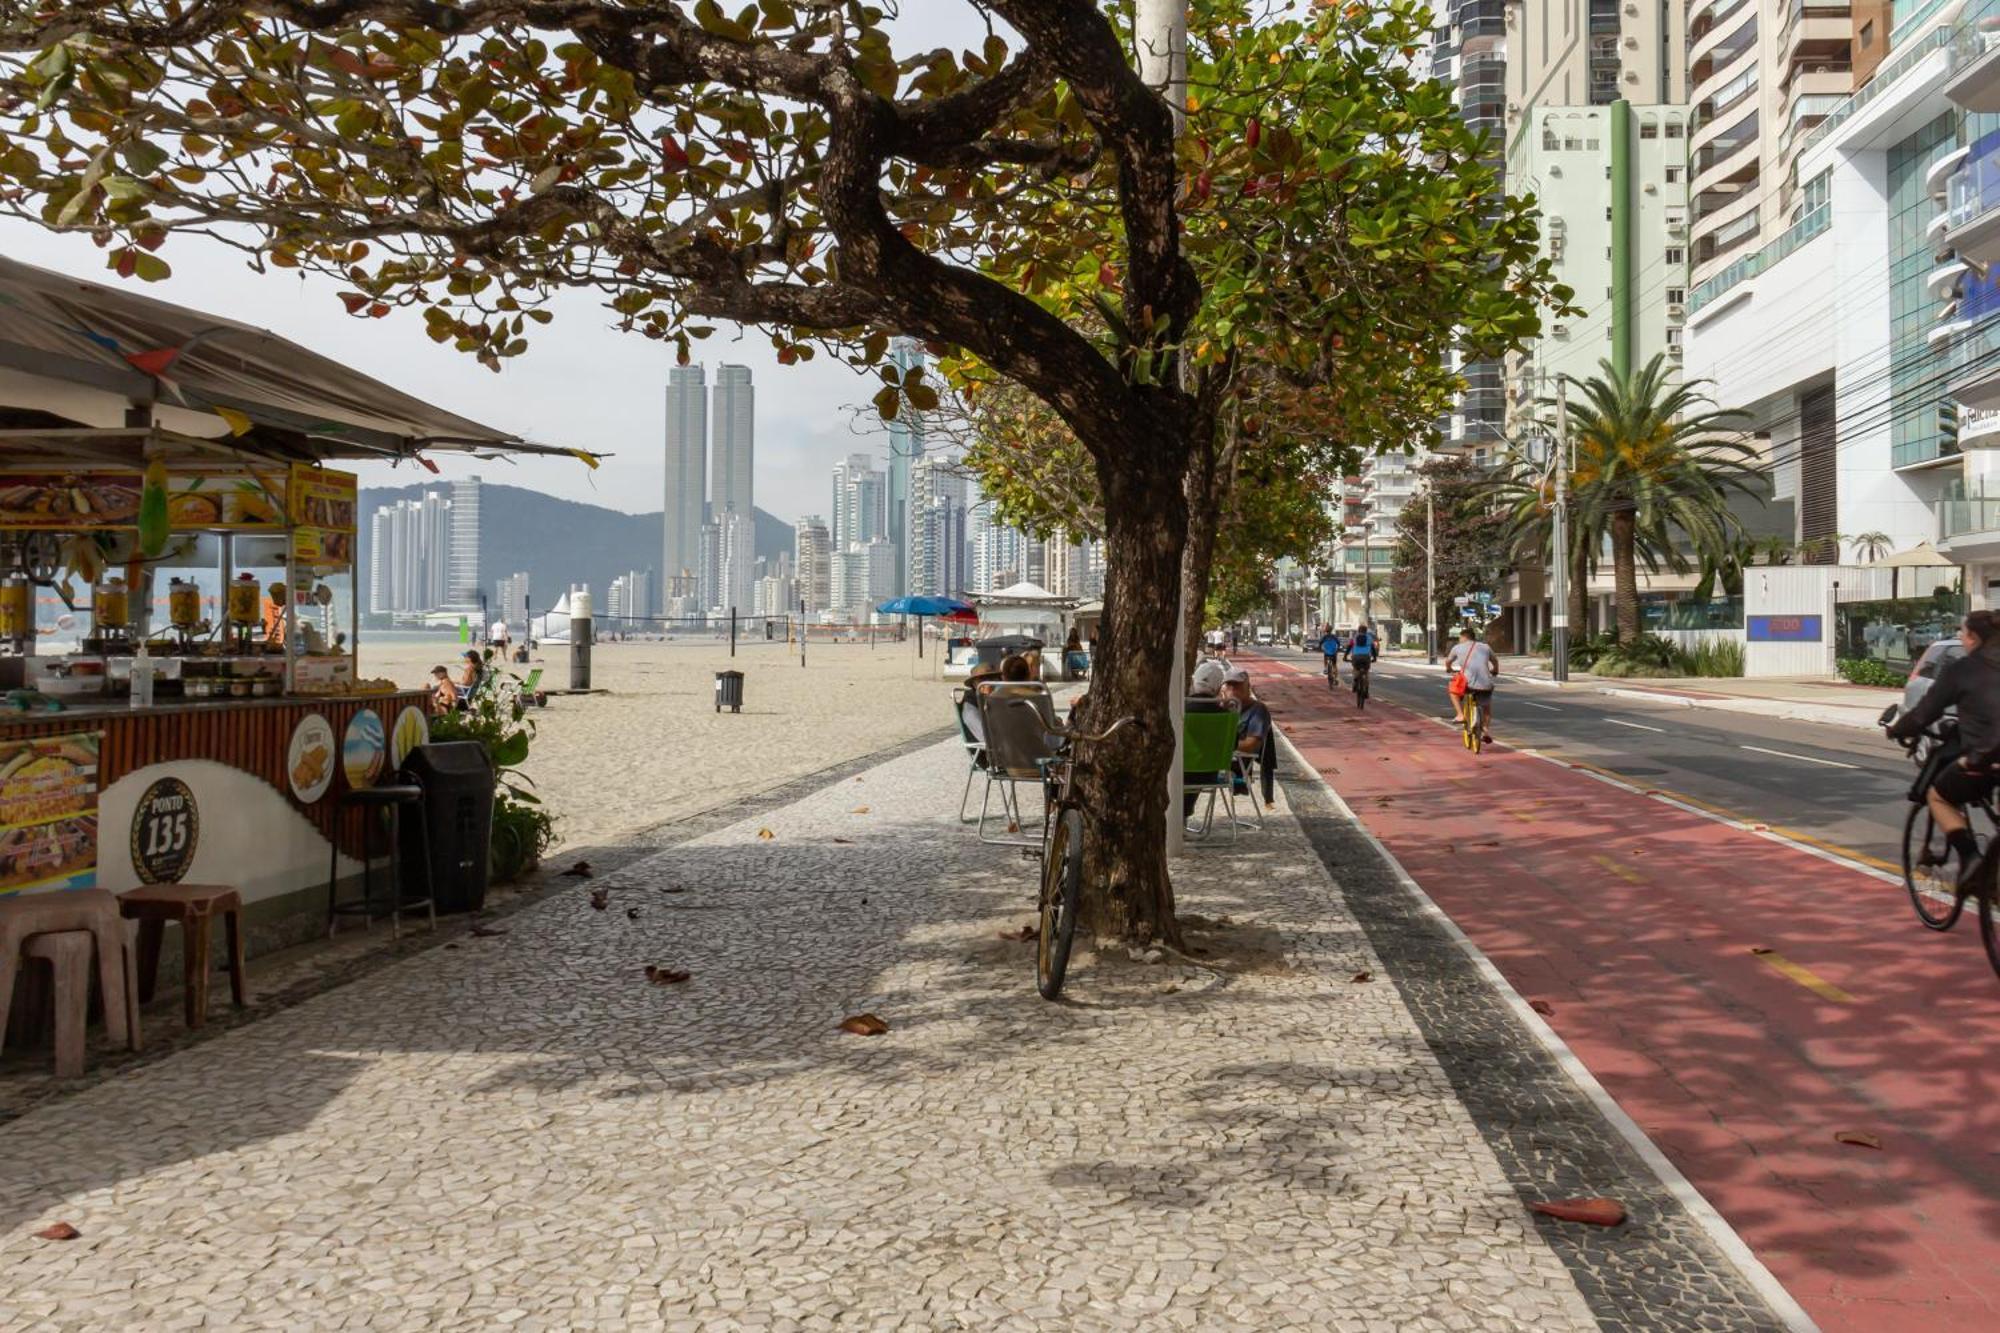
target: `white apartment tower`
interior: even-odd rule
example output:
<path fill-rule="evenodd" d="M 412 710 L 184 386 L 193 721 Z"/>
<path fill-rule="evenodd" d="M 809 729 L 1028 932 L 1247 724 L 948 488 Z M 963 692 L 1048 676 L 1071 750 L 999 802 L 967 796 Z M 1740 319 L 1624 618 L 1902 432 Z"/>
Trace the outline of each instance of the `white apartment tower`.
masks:
<path fill-rule="evenodd" d="M 754 390 L 749 367 L 724 363 L 716 368 L 709 423 L 711 445 L 710 498 L 709 510 L 712 520 L 719 521 L 722 514 L 733 512 L 749 515 L 753 512 Z"/>
<path fill-rule="evenodd" d="M 831 606 L 831 560 L 833 549 L 830 533 L 826 523 L 817 515 L 802 516 L 795 528 L 795 560 L 799 599 L 804 603 L 806 618 L 814 618 Z"/>
<path fill-rule="evenodd" d="M 697 595 L 702 552 L 702 528 L 707 519 L 705 509 L 706 487 L 707 402 L 704 370 L 700 365 L 670 368 L 666 390 L 664 529 L 662 576 L 667 597 Z"/>

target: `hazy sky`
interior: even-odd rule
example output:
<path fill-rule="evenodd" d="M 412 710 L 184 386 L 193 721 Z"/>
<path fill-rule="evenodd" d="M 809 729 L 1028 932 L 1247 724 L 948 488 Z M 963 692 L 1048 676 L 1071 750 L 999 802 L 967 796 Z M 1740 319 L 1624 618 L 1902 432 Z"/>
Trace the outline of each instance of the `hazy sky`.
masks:
<path fill-rule="evenodd" d="M 664 480 L 664 383 L 675 351 L 636 334 L 620 334 L 595 296 L 572 293 L 557 299 L 553 324 L 531 332 L 531 349 L 497 375 L 424 335 L 421 311 L 397 310 L 381 321 L 347 317 L 334 294 L 339 284 L 280 271 L 252 273 L 239 253 L 196 237 L 177 237 L 162 251 L 175 271 L 164 283 L 130 285 L 150 295 L 264 327 L 454 412 L 525 438 L 613 454 L 595 473 L 571 459 L 471 464 L 440 459 L 445 476 L 476 470 L 487 480 L 529 486 L 555 495 L 636 513 L 661 508 Z M 854 435 L 847 406 L 865 402 L 877 386 L 822 354 L 810 363 L 780 368 L 764 333 L 722 329 L 694 350 L 705 363 L 733 362 L 751 366 L 756 387 L 755 503 L 790 523 L 801 513 L 827 510 L 832 465 L 849 451 L 887 455 L 882 434 Z M 110 284 L 120 281 L 86 237 L 49 233 L 26 223 L 0 218 L 0 251 L 18 260 Z M 963 0 L 912 0 L 897 27 L 899 54 L 944 44 L 975 48 L 985 35 L 984 23 Z M 428 471 L 365 466 L 362 485 L 391 485 L 431 479 Z"/>

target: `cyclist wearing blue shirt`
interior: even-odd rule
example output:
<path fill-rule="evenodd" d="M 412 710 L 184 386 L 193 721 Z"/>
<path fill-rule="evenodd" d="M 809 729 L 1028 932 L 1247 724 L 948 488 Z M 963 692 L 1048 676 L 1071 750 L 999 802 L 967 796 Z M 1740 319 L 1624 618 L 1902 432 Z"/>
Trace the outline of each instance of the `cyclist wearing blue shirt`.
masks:
<path fill-rule="evenodd" d="M 1365 671 L 1370 667 L 1377 652 L 1376 640 L 1369 625 L 1364 622 L 1356 631 L 1346 650 L 1346 655 L 1357 671 Z"/>
<path fill-rule="evenodd" d="M 1322 654 L 1324 672 L 1331 681 L 1337 679 L 1337 661 L 1342 650 L 1342 641 L 1337 631 L 1327 628 L 1321 638 L 1319 647 Z"/>

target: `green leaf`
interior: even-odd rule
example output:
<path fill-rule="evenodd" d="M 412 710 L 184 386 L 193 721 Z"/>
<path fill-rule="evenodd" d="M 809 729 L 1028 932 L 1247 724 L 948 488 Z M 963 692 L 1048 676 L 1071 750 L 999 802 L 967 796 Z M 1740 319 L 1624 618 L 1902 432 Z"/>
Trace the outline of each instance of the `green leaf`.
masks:
<path fill-rule="evenodd" d="M 883 421 L 893 421 L 899 413 L 901 401 L 901 392 L 895 386 L 886 386 L 873 397 L 872 401 Z"/>

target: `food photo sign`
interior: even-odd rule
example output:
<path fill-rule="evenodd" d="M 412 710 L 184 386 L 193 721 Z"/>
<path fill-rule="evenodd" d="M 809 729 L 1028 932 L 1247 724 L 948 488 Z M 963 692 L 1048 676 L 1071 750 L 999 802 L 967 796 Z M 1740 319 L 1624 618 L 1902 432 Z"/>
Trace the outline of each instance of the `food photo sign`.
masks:
<path fill-rule="evenodd" d="M 97 858 L 98 764 L 101 733 L 95 731 L 0 741 L 0 895 L 25 889 L 82 887 L 94 883 Z"/>

